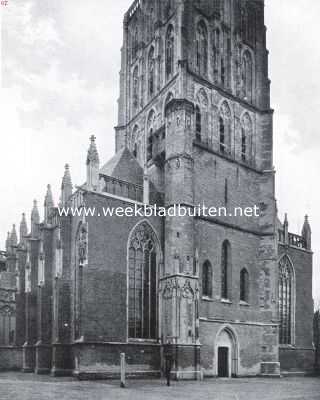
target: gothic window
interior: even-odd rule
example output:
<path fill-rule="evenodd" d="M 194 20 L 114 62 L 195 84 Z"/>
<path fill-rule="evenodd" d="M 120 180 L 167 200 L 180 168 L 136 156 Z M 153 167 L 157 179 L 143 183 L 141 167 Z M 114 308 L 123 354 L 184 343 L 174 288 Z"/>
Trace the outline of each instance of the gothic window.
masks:
<path fill-rule="evenodd" d="M 293 268 L 288 257 L 286 256 L 280 260 L 279 267 L 279 318 L 280 322 L 279 333 L 279 340 L 280 344 L 292 344 L 293 338 L 292 332 L 293 322 L 293 309 L 294 287 L 294 283 Z"/>
<path fill-rule="evenodd" d="M 229 284 L 231 280 L 231 255 L 230 244 L 227 240 L 225 241 L 224 241 L 222 246 L 221 261 L 221 298 L 226 299 L 230 298 L 229 288 Z"/>
<path fill-rule="evenodd" d="M 166 62 L 165 60 L 166 66 L 166 77 L 167 79 L 171 78 L 174 72 L 174 30 L 172 25 L 170 25 L 167 31 L 166 40 Z"/>
<path fill-rule="evenodd" d="M 196 116 L 196 139 L 200 141 L 201 141 L 201 134 L 202 126 L 201 115 L 201 111 L 199 106 L 196 106 L 195 114 Z"/>
<path fill-rule="evenodd" d="M 243 94 L 246 101 L 251 102 L 252 100 L 253 86 L 253 66 L 252 59 L 251 55 L 249 51 L 246 51 L 243 56 L 242 71 L 242 72 Z"/>
<path fill-rule="evenodd" d="M 138 67 L 137 65 L 134 69 L 133 74 L 133 108 L 135 112 L 138 110 L 139 104 L 139 80 L 138 71 Z"/>
<path fill-rule="evenodd" d="M 206 26 L 203 20 L 198 23 L 197 29 L 196 52 L 196 64 L 198 72 L 205 75 L 207 74 L 208 64 L 208 35 Z"/>
<path fill-rule="evenodd" d="M 251 161 L 250 160 L 251 154 L 252 132 L 252 122 L 250 116 L 246 113 L 244 117 L 242 118 L 241 127 L 241 160 L 245 162 Z"/>
<path fill-rule="evenodd" d="M 129 264 L 128 268 L 129 278 L 129 317 L 128 326 L 130 338 L 149 339 L 157 339 L 157 251 L 155 234 L 149 224 L 142 222 L 131 235 L 129 242 L 129 255 L 128 260 Z"/>
<path fill-rule="evenodd" d="M 246 268 L 243 268 L 240 273 L 240 301 L 242 301 L 248 303 L 249 301 L 249 274 Z"/>
<path fill-rule="evenodd" d="M 155 68 L 154 51 L 154 47 L 152 46 L 149 52 L 148 61 L 148 93 L 150 98 L 154 95 L 155 77 Z"/>
<path fill-rule="evenodd" d="M 227 103 L 225 102 L 224 102 L 220 109 L 219 126 L 219 148 L 220 152 L 226 154 L 230 154 L 231 150 L 231 114 L 230 109 Z"/>
<path fill-rule="evenodd" d="M 210 297 L 212 297 L 212 267 L 210 262 L 208 261 L 207 261 L 203 264 L 202 277 L 202 292 L 203 296 Z"/>

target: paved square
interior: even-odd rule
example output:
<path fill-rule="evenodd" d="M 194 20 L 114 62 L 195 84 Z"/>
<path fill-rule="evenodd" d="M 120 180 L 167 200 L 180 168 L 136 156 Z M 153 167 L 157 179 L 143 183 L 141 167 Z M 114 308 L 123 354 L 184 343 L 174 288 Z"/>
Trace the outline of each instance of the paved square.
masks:
<path fill-rule="evenodd" d="M 270 379 L 253 378 L 247 379 L 211 379 L 200 382 L 173 382 L 172 386 L 168 388 L 163 380 L 137 380 L 128 382 L 128 388 L 120 389 L 117 381 L 78 381 L 72 378 L 53 378 L 45 376 L 37 376 L 33 374 L 11 373 L 0 373 L 0 400 L 7 400 L 108 400 L 123 400 L 163 400 L 172 399 L 177 400 L 181 399 L 186 400 L 292 400 L 320 400 L 320 378 L 292 378 Z"/>

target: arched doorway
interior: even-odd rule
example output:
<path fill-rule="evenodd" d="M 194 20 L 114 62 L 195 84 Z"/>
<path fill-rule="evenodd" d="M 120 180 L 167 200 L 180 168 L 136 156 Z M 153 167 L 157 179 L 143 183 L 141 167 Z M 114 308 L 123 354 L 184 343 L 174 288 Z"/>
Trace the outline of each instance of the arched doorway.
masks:
<path fill-rule="evenodd" d="M 236 336 L 233 330 L 228 327 L 223 327 L 218 333 L 216 338 L 215 347 L 215 355 L 216 375 L 219 377 L 233 377 L 237 376 L 238 364 L 238 348 Z"/>

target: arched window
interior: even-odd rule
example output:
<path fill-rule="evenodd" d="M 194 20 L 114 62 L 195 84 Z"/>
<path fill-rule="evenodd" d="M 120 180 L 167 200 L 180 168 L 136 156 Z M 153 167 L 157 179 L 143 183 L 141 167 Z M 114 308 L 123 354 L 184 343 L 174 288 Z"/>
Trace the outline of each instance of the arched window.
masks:
<path fill-rule="evenodd" d="M 219 124 L 219 146 L 220 152 L 226 154 L 230 154 L 231 146 L 231 114 L 230 109 L 227 103 L 225 102 L 224 102 L 221 107 L 220 111 Z"/>
<path fill-rule="evenodd" d="M 196 139 L 199 141 L 201 141 L 201 132 L 202 128 L 201 113 L 200 107 L 197 105 L 195 110 L 196 120 Z"/>
<path fill-rule="evenodd" d="M 210 297 L 212 297 L 212 268 L 211 264 L 208 260 L 203 264 L 202 275 L 202 292 L 203 296 Z"/>
<path fill-rule="evenodd" d="M 222 246 L 221 261 L 221 298 L 223 299 L 227 299 L 231 296 L 230 295 L 229 285 L 231 281 L 231 253 L 230 244 L 227 240 L 225 241 L 224 241 Z"/>
<path fill-rule="evenodd" d="M 248 303 L 249 301 L 249 274 L 246 268 L 243 268 L 240 273 L 240 301 L 242 301 Z"/>
<path fill-rule="evenodd" d="M 294 305 L 293 301 L 294 295 L 294 283 L 293 268 L 288 257 L 286 256 L 280 260 L 279 267 L 279 318 L 280 322 L 279 331 L 279 340 L 280 344 L 292 344 L 293 340 L 293 325 Z"/>
<path fill-rule="evenodd" d="M 246 113 L 242 119 L 241 124 L 241 160 L 245 162 L 246 162 L 250 161 L 251 155 L 252 130 L 252 122 L 250 116 Z"/>
<path fill-rule="evenodd" d="M 138 67 L 137 65 L 134 69 L 133 74 L 133 108 L 135 112 L 138 110 L 139 104 L 139 80 L 138 71 Z"/>
<path fill-rule="evenodd" d="M 131 235 L 129 241 L 128 273 L 129 275 L 129 314 L 128 329 L 130 338 L 153 339 L 157 339 L 157 250 L 155 234 L 148 223 L 144 222 L 137 226 L 137 227 Z"/>
<path fill-rule="evenodd" d="M 152 46 L 149 52 L 148 61 L 148 91 L 149 97 L 152 97 L 154 95 L 155 77 L 155 68 L 154 51 L 154 47 Z"/>
<path fill-rule="evenodd" d="M 208 64 L 208 34 L 206 26 L 203 20 L 198 23 L 197 29 L 196 52 L 196 61 L 197 69 L 200 74 L 207 74 Z"/>
<path fill-rule="evenodd" d="M 242 74 L 243 88 L 244 99 L 249 102 L 253 101 L 252 100 L 253 84 L 253 66 L 252 59 L 251 55 L 249 51 L 246 51 L 243 56 Z"/>
<path fill-rule="evenodd" d="M 173 75 L 174 69 L 174 30 L 172 25 L 170 25 L 167 31 L 166 40 L 166 61 L 165 59 L 166 67 L 166 78 L 168 79 Z"/>

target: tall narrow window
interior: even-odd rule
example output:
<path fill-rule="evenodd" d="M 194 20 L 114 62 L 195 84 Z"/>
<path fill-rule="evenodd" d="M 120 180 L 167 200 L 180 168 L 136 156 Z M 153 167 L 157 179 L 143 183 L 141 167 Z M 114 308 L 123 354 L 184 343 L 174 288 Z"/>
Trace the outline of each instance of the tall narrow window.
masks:
<path fill-rule="evenodd" d="M 224 59 L 222 57 L 221 62 L 221 83 L 224 87 L 226 79 L 225 63 Z"/>
<path fill-rule="evenodd" d="M 207 74 L 208 64 L 208 34 L 206 26 L 204 22 L 205 21 L 202 21 L 198 23 L 197 29 L 196 52 L 196 63 L 198 71 L 201 74 Z"/>
<path fill-rule="evenodd" d="M 247 143 L 246 132 L 244 127 L 242 127 L 241 132 L 241 157 L 242 161 L 246 161 L 247 159 Z"/>
<path fill-rule="evenodd" d="M 139 105 L 139 83 L 138 70 L 138 66 L 136 66 L 133 72 L 133 108 L 135 113 L 138 109 Z"/>
<path fill-rule="evenodd" d="M 225 151 L 225 130 L 224 121 L 222 117 L 219 117 L 219 136 L 220 146 L 220 150 L 223 154 Z"/>
<path fill-rule="evenodd" d="M 201 134 L 202 126 L 201 115 L 201 111 L 199 106 L 196 106 L 196 139 L 199 141 L 201 141 Z"/>
<path fill-rule="evenodd" d="M 152 97 L 154 95 L 155 75 L 155 68 L 154 51 L 154 47 L 152 46 L 149 52 L 148 61 L 148 91 L 149 97 Z"/>
<path fill-rule="evenodd" d="M 166 39 L 166 62 L 165 60 L 166 66 L 166 78 L 168 79 L 173 75 L 174 69 L 174 30 L 172 25 L 170 25 L 167 32 Z"/>
<path fill-rule="evenodd" d="M 157 252 L 155 235 L 151 227 L 147 223 L 143 222 L 138 226 L 130 237 L 129 246 L 128 268 L 129 272 L 129 338 L 156 339 L 157 335 Z"/>
<path fill-rule="evenodd" d="M 253 101 L 252 100 L 253 86 L 253 66 L 252 59 L 251 55 L 249 51 L 246 51 L 243 56 L 242 77 L 243 85 L 243 89 L 244 99 L 249 102 Z"/>
<path fill-rule="evenodd" d="M 279 340 L 280 344 L 292 344 L 293 314 L 293 298 L 294 284 L 293 269 L 289 259 L 286 255 L 281 260 L 279 264 L 279 317 L 280 321 L 279 334 Z"/>
<path fill-rule="evenodd" d="M 240 273 L 240 301 L 241 301 L 248 303 L 249 301 L 249 275 L 248 271 L 244 268 L 243 268 Z"/>
<path fill-rule="evenodd" d="M 207 261 L 203 264 L 202 277 L 202 290 L 203 296 L 210 297 L 212 297 L 212 267 L 210 262 L 208 261 Z"/>
<path fill-rule="evenodd" d="M 221 263 L 221 298 L 226 299 L 230 298 L 229 287 L 229 282 L 231 279 L 231 266 L 230 259 L 231 255 L 230 246 L 228 240 L 224 241 L 222 246 Z"/>

